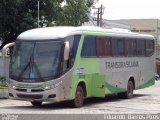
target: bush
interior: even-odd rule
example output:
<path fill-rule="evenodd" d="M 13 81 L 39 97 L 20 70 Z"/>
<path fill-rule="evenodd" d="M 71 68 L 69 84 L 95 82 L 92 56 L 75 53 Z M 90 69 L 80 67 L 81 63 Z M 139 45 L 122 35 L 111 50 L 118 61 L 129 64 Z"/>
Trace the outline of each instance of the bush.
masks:
<path fill-rule="evenodd" d="M 6 82 L 6 78 L 2 76 L 0 76 L 0 89 L 4 89 L 8 87 Z"/>
<path fill-rule="evenodd" d="M 1 76 L 0 77 L 0 83 L 6 83 L 6 81 L 5 77 Z"/>

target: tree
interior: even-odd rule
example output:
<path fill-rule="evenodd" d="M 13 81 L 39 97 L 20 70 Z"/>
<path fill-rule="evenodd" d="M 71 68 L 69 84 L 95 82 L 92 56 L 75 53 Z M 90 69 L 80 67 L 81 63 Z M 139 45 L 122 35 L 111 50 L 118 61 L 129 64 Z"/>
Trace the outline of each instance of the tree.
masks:
<path fill-rule="evenodd" d="M 29 29 L 35 28 L 38 26 L 37 23 L 37 17 L 38 9 L 37 11 L 38 4 L 38 0 L 1 0 L 0 5 L 0 38 L 2 38 L 3 42 L 1 47 L 0 45 L 0 49 L 2 49 L 5 44 L 15 41 L 15 40 L 20 33 Z M 58 11 L 61 10 L 61 2 L 62 4 L 63 0 L 39 0 L 40 2 L 40 14 L 41 16 L 45 16 L 45 19 L 47 19 L 47 24 L 51 26 L 51 22 L 56 20 L 58 15 Z"/>
<path fill-rule="evenodd" d="M 64 25 L 79 26 L 83 24 L 83 23 L 88 21 L 89 20 L 88 15 L 88 13 L 87 15 L 89 9 L 95 2 L 95 0 L 66 0 L 66 5 L 63 7 L 61 12 L 60 13 L 58 21 L 56 22 L 58 26 L 59 25 Z"/>
<path fill-rule="evenodd" d="M 0 37 L 3 41 L 2 46 L 0 46 L 1 50 L 5 44 L 15 41 L 15 40 L 20 33 L 29 29 L 35 28 L 39 25 L 37 25 L 38 17 L 37 19 L 38 9 L 37 11 L 38 5 L 38 0 L 1 0 L 0 3 Z M 55 25 L 63 25 L 78 26 L 85 22 L 89 20 L 87 14 L 88 9 L 91 7 L 96 0 L 39 0 L 40 6 L 40 16 L 43 16 L 45 23 L 46 21 L 47 26 L 53 26 L 53 20 L 55 23 Z M 66 1 L 66 5 L 62 8 L 62 2 Z M 40 24 L 43 25 L 43 23 Z"/>
<path fill-rule="evenodd" d="M 16 36 L 14 30 L 15 32 L 15 26 L 17 26 L 16 21 L 16 19 L 14 17 L 17 12 L 16 8 L 15 10 L 17 4 L 18 7 L 19 5 L 19 1 L 17 0 L 2 0 L 0 3 L 1 14 L 0 15 L 0 37 L 3 38 L 1 39 L 6 41 L 4 42 L 8 41 L 6 42 L 10 42 L 12 41 L 12 37 L 13 38 Z M 3 43 L 2 46 L 4 43 L 3 41 Z"/>

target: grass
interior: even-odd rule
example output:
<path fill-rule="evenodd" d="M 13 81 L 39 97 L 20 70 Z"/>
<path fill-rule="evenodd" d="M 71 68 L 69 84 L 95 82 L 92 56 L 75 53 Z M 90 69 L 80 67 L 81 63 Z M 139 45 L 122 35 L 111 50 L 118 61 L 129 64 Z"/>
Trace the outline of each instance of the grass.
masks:
<path fill-rule="evenodd" d="M 6 80 L 5 77 L 0 76 L 0 89 L 7 89 L 8 87 L 5 81 Z"/>
<path fill-rule="evenodd" d="M 0 83 L 0 89 L 7 89 L 8 87 L 6 84 L 2 83 Z"/>

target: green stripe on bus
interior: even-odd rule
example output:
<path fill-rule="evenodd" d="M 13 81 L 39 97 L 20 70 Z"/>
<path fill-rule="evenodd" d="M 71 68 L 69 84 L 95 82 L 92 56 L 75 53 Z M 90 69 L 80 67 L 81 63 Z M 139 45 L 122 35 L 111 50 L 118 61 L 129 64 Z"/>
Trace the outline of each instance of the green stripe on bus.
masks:
<path fill-rule="evenodd" d="M 152 77 L 151 79 L 143 84 L 139 85 L 136 89 L 141 89 L 151 86 L 155 84 L 155 77 Z"/>
<path fill-rule="evenodd" d="M 127 91 L 123 88 L 120 88 L 113 86 L 106 82 L 105 85 L 107 90 L 106 91 L 106 95 L 108 91 L 111 93 L 117 93 Z"/>

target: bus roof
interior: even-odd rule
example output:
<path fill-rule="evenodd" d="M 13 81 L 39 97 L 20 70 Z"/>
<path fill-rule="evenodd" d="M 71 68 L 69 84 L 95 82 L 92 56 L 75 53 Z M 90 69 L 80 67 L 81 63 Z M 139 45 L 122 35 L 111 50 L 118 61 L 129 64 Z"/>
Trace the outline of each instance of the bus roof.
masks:
<path fill-rule="evenodd" d="M 105 34 L 110 33 L 111 36 L 127 36 L 143 38 L 148 38 L 153 39 L 155 38 L 151 35 L 141 34 L 132 32 L 129 30 L 113 28 L 102 28 L 94 26 L 81 26 L 77 27 L 63 26 L 56 26 L 58 27 L 54 27 L 38 28 L 29 30 L 24 32 L 19 35 L 17 39 L 22 40 L 39 40 L 50 39 L 54 39 L 63 38 L 70 35 L 78 34 L 82 34 L 82 32 L 91 33 L 101 33 Z"/>

